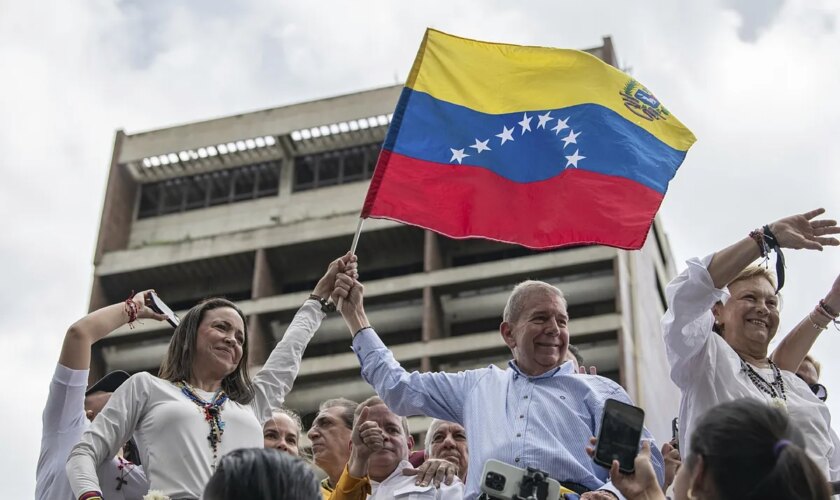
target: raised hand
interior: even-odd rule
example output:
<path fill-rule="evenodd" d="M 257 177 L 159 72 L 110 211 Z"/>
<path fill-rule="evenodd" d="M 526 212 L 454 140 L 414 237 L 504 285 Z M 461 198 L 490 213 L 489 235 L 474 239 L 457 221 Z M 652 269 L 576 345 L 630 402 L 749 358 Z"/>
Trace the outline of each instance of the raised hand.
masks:
<path fill-rule="evenodd" d="M 159 321 L 166 321 L 166 314 L 158 313 L 151 308 L 151 293 L 155 291 L 152 289 L 148 289 L 133 295 L 132 300 L 137 307 L 137 319 L 153 319 Z"/>
<path fill-rule="evenodd" d="M 359 459 L 366 461 L 373 454 L 381 450 L 384 445 L 384 433 L 377 423 L 371 420 L 368 420 L 369 408 L 365 406 L 362 410 L 357 421 L 354 425 L 351 437 L 354 451 Z"/>
<path fill-rule="evenodd" d="M 348 252 L 347 254 L 333 261 L 329 264 L 326 272 L 316 285 L 313 294 L 321 298 L 326 299 L 332 296 L 337 275 L 344 274 L 354 279 L 358 279 L 358 264 L 356 256 Z"/>
<path fill-rule="evenodd" d="M 428 459 L 416 469 L 412 468 L 405 468 L 401 471 L 403 475 L 412 476 L 416 475 L 417 477 L 415 484 L 419 486 L 425 486 L 433 482 L 435 487 L 439 488 L 442 482 L 447 485 L 451 485 L 459 470 L 458 465 L 443 459 L 433 459 Z"/>
<path fill-rule="evenodd" d="M 629 498 L 664 499 L 665 497 L 660 487 L 653 467 L 651 461 L 650 441 L 643 439 L 641 449 L 634 461 L 634 472 L 629 474 L 622 473 L 619 469 L 619 461 L 613 460 L 610 470 L 610 478 L 614 486 L 621 492 L 624 497 Z"/>
<path fill-rule="evenodd" d="M 808 212 L 783 218 L 769 225 L 771 231 L 778 241 L 780 246 L 784 248 L 822 250 L 824 246 L 840 246 L 838 239 L 827 236 L 833 234 L 840 234 L 840 228 L 835 220 L 825 219 L 813 220 L 826 211 L 822 207 Z"/>

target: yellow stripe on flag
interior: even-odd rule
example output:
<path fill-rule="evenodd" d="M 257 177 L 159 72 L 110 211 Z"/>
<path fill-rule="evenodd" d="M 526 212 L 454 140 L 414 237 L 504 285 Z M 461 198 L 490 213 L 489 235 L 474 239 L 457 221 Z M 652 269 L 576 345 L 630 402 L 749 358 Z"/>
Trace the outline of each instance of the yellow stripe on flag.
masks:
<path fill-rule="evenodd" d="M 602 105 L 649 132 L 666 144 L 678 150 L 686 151 L 697 139 L 679 120 L 664 108 L 647 106 L 645 101 L 636 99 L 638 89 L 648 90 L 629 76 L 594 56 L 581 51 L 485 42 L 458 37 L 428 28 L 405 86 L 431 95 L 436 98 L 481 112 L 495 114 L 556 109 L 587 103 Z"/>

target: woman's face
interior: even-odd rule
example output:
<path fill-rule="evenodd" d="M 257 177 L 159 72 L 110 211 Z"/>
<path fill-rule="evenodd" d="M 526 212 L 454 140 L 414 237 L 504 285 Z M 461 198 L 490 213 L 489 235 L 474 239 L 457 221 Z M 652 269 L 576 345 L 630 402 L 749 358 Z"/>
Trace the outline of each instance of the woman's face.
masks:
<path fill-rule="evenodd" d="M 277 413 L 264 424 L 264 447 L 277 449 L 298 457 L 299 455 L 298 443 L 301 430 L 293 419 L 288 415 L 284 413 Z"/>
<path fill-rule="evenodd" d="M 773 286 L 766 278 L 759 276 L 737 281 L 729 285 L 730 297 L 725 305 L 717 304 L 714 309 L 716 321 L 723 326 L 723 338 L 739 352 L 738 346 L 761 343 L 765 348 L 776 333 L 779 323 L 779 301 Z"/>
<path fill-rule="evenodd" d="M 223 378 L 233 372 L 239 364 L 243 355 L 243 347 L 245 340 L 245 327 L 242 318 L 234 309 L 227 307 L 222 307 L 206 311 L 198 328 L 196 343 L 196 355 L 194 359 L 198 369 L 216 374 Z"/>

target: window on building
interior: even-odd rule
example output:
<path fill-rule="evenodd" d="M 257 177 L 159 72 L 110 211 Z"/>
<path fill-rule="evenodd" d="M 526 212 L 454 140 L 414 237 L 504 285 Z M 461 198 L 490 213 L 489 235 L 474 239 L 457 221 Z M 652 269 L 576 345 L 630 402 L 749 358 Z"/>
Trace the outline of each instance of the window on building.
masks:
<path fill-rule="evenodd" d="M 372 177 L 380 148 L 379 142 L 365 145 L 320 153 L 305 155 L 295 158 L 294 178 L 293 191 L 300 191 L 364 180 Z"/>
<path fill-rule="evenodd" d="M 144 184 L 141 188 L 138 218 L 145 218 L 249 200 L 277 195 L 279 190 L 280 161 L 273 161 L 167 180 L 155 183 Z"/>

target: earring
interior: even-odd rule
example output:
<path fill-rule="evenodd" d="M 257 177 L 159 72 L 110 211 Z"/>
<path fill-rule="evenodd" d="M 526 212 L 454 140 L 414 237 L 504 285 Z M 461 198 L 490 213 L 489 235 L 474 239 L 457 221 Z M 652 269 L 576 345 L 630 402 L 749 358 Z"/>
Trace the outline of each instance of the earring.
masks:
<path fill-rule="evenodd" d="M 686 494 L 688 499 L 691 500 L 695 500 L 695 498 L 693 492 L 693 488 L 691 487 L 689 487 Z"/>

